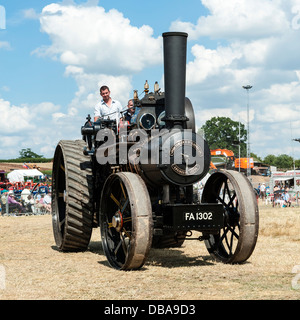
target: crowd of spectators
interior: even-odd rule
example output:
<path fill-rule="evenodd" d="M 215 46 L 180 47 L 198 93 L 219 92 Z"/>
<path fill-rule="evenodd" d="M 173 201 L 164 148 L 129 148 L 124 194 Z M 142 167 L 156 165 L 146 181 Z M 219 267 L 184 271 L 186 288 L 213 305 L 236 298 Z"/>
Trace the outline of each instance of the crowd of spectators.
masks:
<path fill-rule="evenodd" d="M 292 202 L 293 202 L 297 203 L 298 195 L 294 193 L 296 192 L 291 191 L 289 187 L 287 185 L 283 185 L 278 183 L 274 186 L 272 194 L 268 185 L 267 187 L 264 182 L 261 184 L 259 183 L 257 188 L 255 189 L 258 197 L 259 198 L 267 203 L 271 203 L 274 206 L 279 206 L 283 208 L 292 206 Z"/>
<path fill-rule="evenodd" d="M 51 213 L 51 185 L 40 183 L 16 183 L 14 184 L 7 184 L 0 187 L 1 196 L 0 197 L 0 215 L 11 214 L 17 215 L 32 214 Z"/>

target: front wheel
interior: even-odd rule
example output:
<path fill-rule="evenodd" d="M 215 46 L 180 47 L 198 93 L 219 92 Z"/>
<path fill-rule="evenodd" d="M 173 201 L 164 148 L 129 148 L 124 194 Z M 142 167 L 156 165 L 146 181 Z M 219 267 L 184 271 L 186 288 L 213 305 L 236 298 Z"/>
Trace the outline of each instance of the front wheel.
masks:
<path fill-rule="evenodd" d="M 244 175 L 238 172 L 229 170 L 222 170 L 211 175 L 205 185 L 202 197 L 202 203 L 219 203 L 223 204 L 225 214 L 224 217 L 224 227 L 216 234 L 210 234 L 205 242 L 207 248 L 210 254 L 216 259 L 225 263 L 242 263 L 250 257 L 255 247 L 258 235 L 259 221 L 259 217 L 257 201 L 254 192 L 254 190 L 249 181 Z"/>
<path fill-rule="evenodd" d="M 131 270 L 141 268 L 144 264 L 149 252 L 151 246 L 153 230 L 152 213 L 152 208 L 147 188 L 140 176 L 129 172 L 121 172 L 110 175 L 105 184 L 102 193 L 100 207 L 100 224 L 102 243 L 103 249 L 110 265 L 115 268 L 121 270 Z"/>

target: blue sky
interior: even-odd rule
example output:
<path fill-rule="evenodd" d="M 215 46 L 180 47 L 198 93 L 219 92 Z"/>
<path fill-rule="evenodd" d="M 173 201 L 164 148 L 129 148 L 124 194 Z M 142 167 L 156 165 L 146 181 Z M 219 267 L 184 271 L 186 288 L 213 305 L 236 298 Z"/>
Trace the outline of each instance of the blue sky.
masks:
<path fill-rule="evenodd" d="M 162 40 L 161 33 L 168 31 L 183 31 L 188 33 L 187 87 L 186 92 L 195 108 L 197 128 L 213 116 L 227 116 L 246 125 L 246 92 L 241 87 L 250 83 L 253 87 L 250 92 L 250 135 L 251 151 L 262 157 L 271 154 L 279 155 L 285 153 L 300 159 L 300 143 L 292 142 L 292 138 L 300 138 L 300 0 L 191 0 L 139 1 L 105 0 L 76 1 L 0 0 L 0 13 L 5 8 L 5 29 L 0 29 L 0 159 L 18 158 L 21 148 L 30 148 L 37 153 L 51 158 L 58 140 L 80 138 L 80 128 L 88 113 L 92 114 L 94 106 L 99 100 L 99 85 L 109 84 L 113 96 L 125 106 L 135 88 L 141 93 L 146 78 L 151 86 L 158 80 L 163 90 Z"/>

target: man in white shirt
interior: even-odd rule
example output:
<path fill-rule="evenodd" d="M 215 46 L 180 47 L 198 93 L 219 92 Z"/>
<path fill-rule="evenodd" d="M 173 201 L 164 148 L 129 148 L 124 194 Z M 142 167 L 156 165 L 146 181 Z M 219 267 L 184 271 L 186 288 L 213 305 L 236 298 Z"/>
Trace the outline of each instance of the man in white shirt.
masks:
<path fill-rule="evenodd" d="M 44 206 L 49 213 L 51 210 L 51 193 L 49 193 L 45 195 L 44 200 Z"/>
<path fill-rule="evenodd" d="M 104 117 L 105 119 L 116 120 L 118 121 L 121 117 L 120 111 L 121 112 L 122 111 L 122 107 L 119 101 L 115 100 L 110 97 L 110 91 L 108 87 L 103 85 L 100 89 L 100 94 L 102 98 L 102 100 L 95 106 L 94 115 L 94 121 L 97 121 L 100 117 Z"/>
<path fill-rule="evenodd" d="M 28 196 L 31 194 L 31 193 L 28 186 L 27 185 L 21 193 L 21 200 L 22 200 L 26 201 Z"/>
<path fill-rule="evenodd" d="M 265 183 L 263 183 L 260 188 L 260 193 L 262 200 L 264 200 L 266 196 L 266 187 Z"/>

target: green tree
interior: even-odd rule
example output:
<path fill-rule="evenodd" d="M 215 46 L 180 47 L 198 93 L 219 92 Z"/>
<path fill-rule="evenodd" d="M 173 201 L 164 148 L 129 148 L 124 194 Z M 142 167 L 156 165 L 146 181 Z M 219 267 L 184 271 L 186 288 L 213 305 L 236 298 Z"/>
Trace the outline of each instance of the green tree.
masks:
<path fill-rule="evenodd" d="M 255 160 L 257 160 L 261 162 L 264 162 L 262 160 L 257 154 L 250 152 L 250 157 L 251 157 Z"/>
<path fill-rule="evenodd" d="M 263 162 L 271 166 L 276 166 L 276 160 L 278 158 L 274 155 L 268 155 L 265 157 Z"/>
<path fill-rule="evenodd" d="M 33 152 L 30 148 L 25 148 L 27 149 L 21 149 L 23 150 L 19 151 L 20 156 L 19 159 L 30 158 L 34 159 L 37 158 L 44 158 L 44 156 L 43 155 L 39 155 Z"/>
<path fill-rule="evenodd" d="M 211 149 L 227 149 L 232 150 L 237 158 L 239 153 L 239 149 L 238 144 L 240 144 L 241 157 L 246 157 L 247 153 L 246 143 L 247 137 L 247 131 L 242 123 L 240 123 L 240 140 L 239 137 L 239 122 L 234 121 L 227 117 L 214 117 L 205 122 L 205 123 L 198 132 L 199 133 L 204 132 L 204 137 L 208 144 Z"/>
<path fill-rule="evenodd" d="M 279 168 L 286 169 L 291 169 L 293 166 L 293 159 L 292 157 L 285 154 L 281 154 L 283 155 L 280 155 L 276 158 L 275 165 L 276 166 Z"/>
<path fill-rule="evenodd" d="M 300 167 L 300 160 L 298 159 L 299 160 L 295 160 L 295 167 L 298 168 Z"/>

